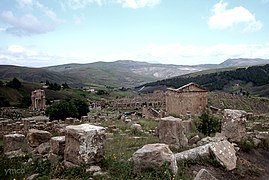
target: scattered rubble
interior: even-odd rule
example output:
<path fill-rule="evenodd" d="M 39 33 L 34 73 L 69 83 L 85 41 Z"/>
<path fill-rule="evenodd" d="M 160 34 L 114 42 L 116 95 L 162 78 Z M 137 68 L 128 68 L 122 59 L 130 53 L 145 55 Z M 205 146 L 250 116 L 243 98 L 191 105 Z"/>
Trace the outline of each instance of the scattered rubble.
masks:
<path fill-rule="evenodd" d="M 164 144 L 156 143 L 158 144 L 149 144 L 145 145 L 134 153 L 131 159 L 133 161 L 134 165 L 134 172 L 138 173 L 144 170 L 152 168 L 157 169 L 161 168 L 164 164 L 164 163 L 168 162 L 170 168 L 174 174 L 176 174 L 178 169 L 175 156 L 174 155 L 172 151 L 170 150 L 168 145 Z"/>

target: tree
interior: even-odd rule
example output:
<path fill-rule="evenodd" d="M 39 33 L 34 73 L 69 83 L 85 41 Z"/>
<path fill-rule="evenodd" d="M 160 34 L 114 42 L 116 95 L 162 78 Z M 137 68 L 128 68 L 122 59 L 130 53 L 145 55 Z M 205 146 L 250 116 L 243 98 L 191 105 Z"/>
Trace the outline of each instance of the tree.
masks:
<path fill-rule="evenodd" d="M 88 104 L 84 101 L 76 99 L 74 100 L 68 101 L 66 100 L 55 103 L 46 109 L 45 114 L 49 116 L 50 120 L 56 120 L 60 119 L 63 120 L 68 117 L 80 118 L 81 116 L 86 115 L 89 111 Z"/>
<path fill-rule="evenodd" d="M 197 124 L 196 123 L 197 129 L 197 130 L 205 135 L 211 136 L 209 135 L 213 134 L 217 132 L 220 132 L 221 128 L 221 124 L 219 120 L 216 118 L 212 116 L 210 116 L 206 113 L 203 113 L 200 117 L 199 115 L 199 120 Z"/>
<path fill-rule="evenodd" d="M 109 93 L 107 91 L 103 90 L 99 90 L 95 93 L 98 95 L 109 95 Z"/>
<path fill-rule="evenodd" d="M 16 78 L 13 78 L 13 80 L 9 81 L 6 86 L 10 87 L 14 89 L 19 89 L 22 85 L 20 81 Z"/>
<path fill-rule="evenodd" d="M 0 96 L 0 107 L 6 107 L 10 106 L 10 102 L 9 101 L 6 97 L 2 96 Z"/>
<path fill-rule="evenodd" d="M 63 89 L 69 89 L 70 88 L 66 82 L 62 84 Z"/>
<path fill-rule="evenodd" d="M 87 103 L 84 101 L 79 99 L 75 99 L 74 101 L 73 99 L 73 103 L 77 109 L 78 113 L 78 118 L 80 118 L 82 116 L 88 115 L 86 114 L 89 112 L 89 108 Z"/>
<path fill-rule="evenodd" d="M 31 105 L 32 101 L 31 103 L 31 99 L 30 95 L 24 95 L 20 100 L 20 102 L 19 107 L 22 108 L 27 108 Z"/>
<path fill-rule="evenodd" d="M 67 101 L 61 101 L 52 105 L 45 110 L 45 114 L 49 116 L 50 120 L 59 120 L 59 119 L 63 120 L 68 117 L 76 117 L 78 116 L 78 112 L 74 104 Z"/>

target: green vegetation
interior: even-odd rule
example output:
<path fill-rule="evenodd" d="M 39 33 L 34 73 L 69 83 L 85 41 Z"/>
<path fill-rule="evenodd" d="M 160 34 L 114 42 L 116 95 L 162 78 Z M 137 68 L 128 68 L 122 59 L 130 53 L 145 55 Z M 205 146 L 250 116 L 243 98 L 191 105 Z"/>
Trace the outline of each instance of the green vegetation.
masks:
<path fill-rule="evenodd" d="M 15 89 L 19 89 L 22 85 L 20 81 L 16 78 L 12 78 L 14 79 L 10 81 L 5 85 L 8 87 Z"/>
<path fill-rule="evenodd" d="M 221 121 L 217 118 L 213 116 L 208 114 L 209 113 L 203 113 L 195 123 L 198 131 L 202 133 L 207 136 L 209 136 L 215 134 L 216 132 L 220 132 L 221 128 Z"/>
<path fill-rule="evenodd" d="M 45 112 L 48 117 L 49 115 L 50 120 L 59 120 L 59 119 L 63 120 L 68 117 L 80 118 L 82 116 L 87 115 L 88 111 L 89 113 L 88 105 L 86 102 L 78 99 L 76 99 L 69 101 L 65 100 L 58 102 L 54 103 L 54 104 L 47 108 Z"/>
<path fill-rule="evenodd" d="M 253 139 L 251 138 L 244 138 L 239 142 L 239 146 L 241 150 L 245 152 L 249 152 L 253 149 L 254 149 L 255 146 L 254 145 Z"/>
<path fill-rule="evenodd" d="M 239 68 L 235 70 L 223 71 L 206 74 L 204 74 L 193 76 L 191 74 L 188 76 L 186 75 L 172 78 L 158 81 L 157 82 L 147 83 L 146 86 L 165 85 L 171 87 L 177 88 L 190 82 L 194 82 L 203 86 L 207 88 L 211 91 L 229 89 L 227 86 L 230 87 L 236 85 L 241 89 L 241 93 L 246 95 L 253 94 L 269 96 L 269 92 L 262 92 L 262 94 L 255 90 L 257 87 L 261 87 L 269 85 L 269 64 L 262 66 L 255 66 L 244 68 Z M 244 88 L 248 88 L 248 91 L 245 91 Z M 251 83 L 251 85 L 248 84 Z"/>

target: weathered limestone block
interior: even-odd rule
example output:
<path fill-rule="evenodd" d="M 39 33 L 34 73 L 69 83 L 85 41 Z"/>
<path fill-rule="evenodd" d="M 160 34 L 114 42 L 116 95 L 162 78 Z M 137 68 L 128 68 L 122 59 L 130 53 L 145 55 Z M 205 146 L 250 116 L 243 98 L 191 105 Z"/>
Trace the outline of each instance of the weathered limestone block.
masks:
<path fill-rule="evenodd" d="M 246 135 L 246 118 L 247 114 L 246 112 L 241 110 L 237 110 L 225 109 L 224 112 L 224 116 L 221 129 L 221 134 L 222 134 L 227 137 L 227 139 L 231 142 L 240 142 L 242 138 Z"/>
<path fill-rule="evenodd" d="M 46 142 L 41 144 L 37 147 L 37 152 L 40 154 L 48 154 L 50 150 L 50 142 Z"/>
<path fill-rule="evenodd" d="M 72 125 L 70 124 L 74 124 L 75 118 L 72 118 L 70 117 L 65 119 L 65 124 Z"/>
<path fill-rule="evenodd" d="M 200 139 L 199 135 L 197 135 L 193 136 L 192 138 L 190 138 L 188 143 L 190 144 L 188 145 L 192 145 L 197 143 Z"/>
<path fill-rule="evenodd" d="M 28 144 L 32 147 L 36 147 L 45 142 L 47 142 L 51 139 L 51 135 L 52 136 L 50 132 L 41 130 L 33 129 L 29 129 L 28 134 L 27 132 L 27 136 Z"/>
<path fill-rule="evenodd" d="M 210 153 L 209 148 L 210 144 L 205 144 L 207 145 L 204 145 L 191 149 L 178 153 L 175 154 L 176 159 L 177 161 L 188 160 L 193 160 L 204 157 L 209 157 L 210 155 Z"/>
<path fill-rule="evenodd" d="M 65 161 L 67 161 L 77 165 L 90 163 L 94 162 L 98 162 L 103 159 L 104 153 L 105 130 L 105 128 L 88 124 L 83 124 L 79 125 L 71 125 L 66 127 L 65 145 L 64 156 Z"/>
<path fill-rule="evenodd" d="M 55 136 L 57 137 L 52 137 L 50 141 L 50 144 L 51 148 L 50 152 L 57 155 L 64 155 L 65 143 L 65 136 Z"/>
<path fill-rule="evenodd" d="M 227 138 L 219 133 L 216 133 L 215 137 L 211 137 L 207 136 L 208 137 L 202 138 L 199 142 L 198 140 L 197 145 L 201 146 L 202 145 L 207 144 L 211 142 L 217 142 L 225 140 L 227 140 Z"/>
<path fill-rule="evenodd" d="M 182 121 L 183 127 L 184 125 L 185 130 L 184 134 L 186 135 L 192 132 L 193 127 L 193 123 L 191 119 L 187 120 Z"/>
<path fill-rule="evenodd" d="M 88 122 L 89 121 L 88 116 L 81 116 L 81 122 L 84 123 Z"/>
<path fill-rule="evenodd" d="M 192 149 L 175 154 L 176 159 L 177 161 L 188 160 L 192 160 L 197 159 L 203 157 L 210 157 L 211 153 L 215 159 L 223 166 L 227 168 L 228 170 L 232 170 L 236 167 L 236 163 L 237 159 L 235 152 L 236 152 L 232 144 L 226 140 L 221 140 L 223 141 L 211 142 L 209 143 Z"/>
<path fill-rule="evenodd" d="M 27 146 L 27 142 L 25 136 L 22 134 L 6 134 L 8 135 L 4 135 L 3 137 L 4 153 L 8 153 L 9 152 L 21 150 L 23 152 L 27 152 L 28 148 Z"/>
<path fill-rule="evenodd" d="M 194 179 L 195 180 L 217 180 L 214 176 L 209 173 L 206 169 L 201 169 L 197 174 Z"/>
<path fill-rule="evenodd" d="M 233 146 L 229 141 L 225 140 L 224 141 L 214 142 L 210 144 L 210 151 L 216 159 L 216 160 L 220 162 L 220 164 L 227 168 L 227 170 L 232 170 L 236 168 L 236 164 L 237 158 L 235 152 L 236 154 L 236 152 Z"/>
<path fill-rule="evenodd" d="M 163 118 L 162 117 L 159 123 L 158 132 L 159 139 L 161 143 L 164 143 L 177 148 L 180 147 L 184 147 L 188 145 L 188 140 L 185 135 L 185 129 L 182 123 L 182 120 L 178 118 L 175 118 L 171 116 Z"/>
<path fill-rule="evenodd" d="M 172 151 L 170 150 L 168 145 L 159 143 L 155 143 L 157 144 L 149 144 L 145 145 L 134 153 L 131 159 L 133 161 L 134 165 L 134 172 L 139 172 L 143 170 L 152 168 L 157 169 L 161 168 L 162 167 L 164 163 L 168 162 L 170 168 L 174 174 L 176 174 L 178 169 L 175 156 L 174 155 Z"/>

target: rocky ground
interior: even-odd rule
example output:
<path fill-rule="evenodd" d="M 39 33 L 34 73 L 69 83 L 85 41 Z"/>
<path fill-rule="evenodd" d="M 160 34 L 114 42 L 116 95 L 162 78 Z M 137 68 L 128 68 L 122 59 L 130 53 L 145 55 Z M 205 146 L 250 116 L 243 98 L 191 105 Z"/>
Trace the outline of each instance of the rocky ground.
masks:
<path fill-rule="evenodd" d="M 241 179 L 248 180 L 268 180 L 269 178 L 269 151 L 262 148 L 257 148 L 259 149 L 252 149 L 251 151 L 247 152 L 241 151 L 237 152 L 237 157 L 238 157 L 236 170 L 228 171 L 226 170 L 222 167 L 217 165 L 212 162 L 201 161 L 201 162 L 197 161 L 192 163 L 187 163 L 186 168 L 185 175 L 186 179 L 193 179 L 199 170 L 203 168 L 207 170 L 215 177 L 219 180 L 237 180 Z"/>

